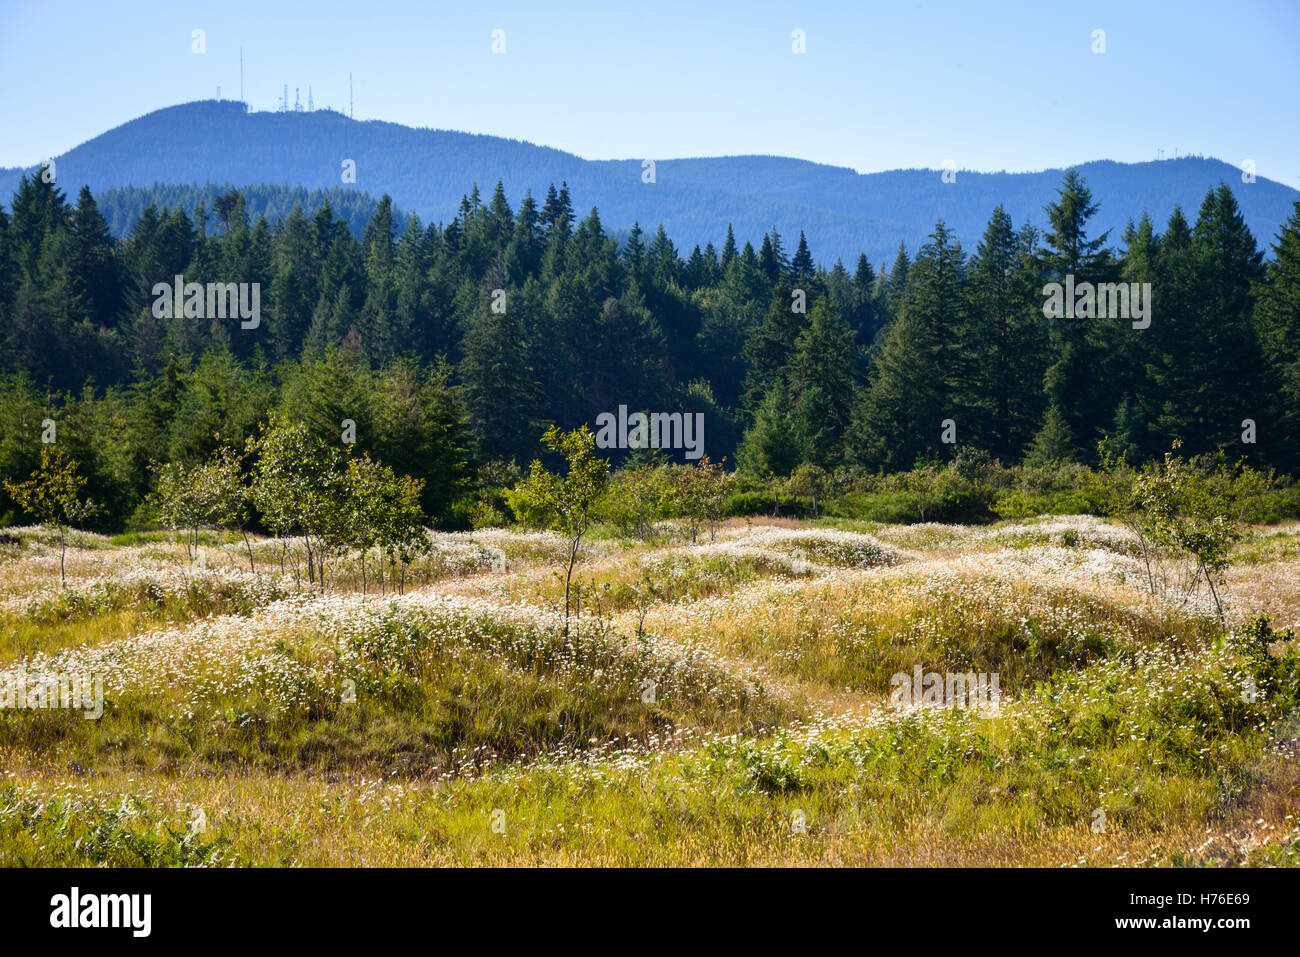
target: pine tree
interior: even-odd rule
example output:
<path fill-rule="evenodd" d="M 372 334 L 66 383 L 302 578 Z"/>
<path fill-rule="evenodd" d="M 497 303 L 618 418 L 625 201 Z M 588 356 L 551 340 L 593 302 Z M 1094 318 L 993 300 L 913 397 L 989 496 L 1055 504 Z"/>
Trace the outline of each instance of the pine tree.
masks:
<path fill-rule="evenodd" d="M 269 329 L 273 354 L 278 358 L 286 358 L 297 354 L 311 321 L 312 306 L 318 293 L 315 279 L 320 271 L 313 267 L 311 243 L 308 222 L 299 203 L 295 203 L 292 211 L 279 231 L 273 261 L 273 278 L 266 302 L 273 316 Z"/>
<path fill-rule="evenodd" d="M 1261 254 L 1229 187 L 1221 182 L 1218 188 L 1207 193 L 1192 234 L 1199 274 L 1198 297 L 1200 323 L 1194 355 L 1200 378 L 1193 431 L 1185 437 L 1185 452 L 1212 451 L 1222 444 L 1234 444 L 1242 454 L 1250 455 L 1256 450 L 1238 444 L 1244 418 L 1264 419 L 1268 411 L 1260 402 L 1258 372 L 1263 358 L 1254 320 L 1255 290 L 1264 277 Z"/>
<path fill-rule="evenodd" d="M 994 211 L 969 267 L 969 303 L 955 367 L 963 372 L 954 401 L 965 411 L 967 442 L 1007 461 L 1017 459 L 1034 434 L 1041 416 L 1041 385 L 1045 364 L 1045 339 L 1040 310 L 1034 309 L 1030 238 L 1013 230 L 1011 218 L 1000 204 Z"/>
<path fill-rule="evenodd" d="M 764 234 L 763 242 L 758 255 L 759 267 L 770 284 L 774 285 L 781 282 L 787 275 L 789 271 L 789 263 L 785 257 L 780 244 L 780 237 L 774 227 L 770 234 Z"/>
<path fill-rule="evenodd" d="M 1283 226 L 1272 247 L 1274 254 L 1266 269 L 1267 281 L 1260 291 L 1256 314 L 1271 386 L 1266 392 L 1276 394 L 1272 419 L 1276 424 L 1277 434 L 1275 439 L 1262 442 L 1279 464 L 1291 471 L 1300 470 L 1300 200 L 1297 200 L 1290 216 Z"/>
<path fill-rule="evenodd" d="M 773 290 L 767 311 L 744 345 L 743 355 L 748 367 L 744 387 L 745 405 L 754 409 L 769 391 L 776 378 L 781 375 L 793 356 L 798 337 L 806 327 L 807 317 L 795 311 L 792 291 L 782 285 Z"/>
<path fill-rule="evenodd" d="M 71 278 L 80 298 L 86 304 L 88 320 L 100 327 L 109 328 L 115 327 L 123 305 L 124 293 L 120 265 L 114 254 L 116 245 L 88 187 L 82 186 L 77 205 L 70 214 Z"/>
<path fill-rule="evenodd" d="M 1123 381 L 1130 383 L 1130 391 L 1126 392 L 1116 413 L 1114 434 L 1128 452 L 1128 461 L 1135 463 L 1160 452 L 1168 443 L 1158 444 L 1151 431 L 1151 422 L 1159 415 L 1155 384 L 1151 380 L 1149 370 L 1158 353 L 1158 330 L 1148 329 L 1120 333 L 1119 347 L 1108 363 L 1108 368 Z M 1124 234 L 1125 248 L 1121 270 L 1121 280 L 1129 285 L 1149 283 L 1156 288 L 1160 256 L 1160 238 L 1149 215 L 1145 211 L 1136 226 L 1130 223 Z"/>
<path fill-rule="evenodd" d="M 801 229 L 797 250 L 791 265 L 790 280 L 793 285 L 812 280 L 815 272 L 813 260 L 803 231 Z"/>
<path fill-rule="evenodd" d="M 872 345 L 883 323 L 883 308 L 876 297 L 876 275 L 865 254 L 860 254 L 853 274 L 851 287 L 846 292 L 846 318 L 855 335 L 856 344 L 865 349 Z"/>
<path fill-rule="evenodd" d="M 941 423 L 946 419 L 961 420 L 961 411 L 955 404 L 958 397 L 953 375 L 960 358 L 964 309 L 964 257 L 960 245 L 941 219 L 907 271 L 907 285 L 899 305 L 899 316 L 889 328 L 880 349 L 868 388 L 857 413 L 850 458 L 870 467 L 884 467 L 891 470 L 910 469 L 918 459 L 934 457 L 940 452 Z"/>
<path fill-rule="evenodd" d="M 910 257 L 904 244 L 900 242 L 898 251 L 893 264 L 879 286 L 878 292 L 890 320 L 897 317 L 902 297 L 905 289 L 911 263 Z"/>
<path fill-rule="evenodd" d="M 503 181 L 498 180 L 491 199 L 488 205 L 489 225 L 488 237 L 491 244 L 498 251 L 502 250 L 511 237 L 514 225 L 514 215 L 506 198 Z"/>
<path fill-rule="evenodd" d="M 487 300 L 467 326 L 464 341 L 464 358 L 459 367 L 459 373 L 479 455 L 485 460 L 498 459 L 526 462 L 534 452 L 538 436 L 544 429 L 543 412 L 545 404 L 539 386 L 525 315 L 536 307 L 535 293 L 510 288 L 507 292 L 507 310 L 503 313 L 494 313 Z"/>
<path fill-rule="evenodd" d="M 777 377 L 756 411 L 753 425 L 746 433 L 737 454 L 741 469 L 750 474 L 761 477 L 770 475 L 787 477 L 799 463 L 800 451 L 790 389 L 783 377 Z"/>
<path fill-rule="evenodd" d="M 809 314 L 809 325 L 798 337 L 789 369 L 790 390 L 796 411 L 796 427 L 802 449 L 802 460 L 829 470 L 842 463 L 844 451 L 843 443 L 852 416 L 852 400 L 859 381 L 852 333 L 840 320 L 837 309 L 829 296 L 821 296 Z"/>
<path fill-rule="evenodd" d="M 1110 425 L 1118 397 L 1109 383 L 1094 373 L 1113 346 L 1114 325 L 1097 319 L 1076 317 L 1052 320 L 1051 327 L 1056 359 L 1045 374 L 1046 393 L 1068 424 L 1070 433 L 1081 446 L 1075 449 L 1076 456 L 1084 456 Z M 1080 173 L 1074 169 L 1067 170 L 1056 201 L 1046 207 L 1050 227 L 1039 260 L 1040 271 L 1048 280 L 1063 283 L 1072 275 L 1076 284 L 1112 282 L 1115 268 L 1106 246 L 1109 232 L 1089 239 L 1086 224 L 1099 208 Z"/>
<path fill-rule="evenodd" d="M 1190 394 L 1196 388 L 1193 364 L 1183 355 L 1196 331 L 1192 325 L 1197 274 L 1190 227 L 1180 206 L 1176 205 L 1161 237 L 1157 254 L 1153 287 L 1160 291 L 1154 307 L 1158 314 L 1151 322 L 1152 356 L 1147 365 L 1149 419 L 1154 433 L 1152 440 L 1159 447 L 1167 448 L 1175 440 L 1180 440 L 1187 427 L 1183 403 L 1179 397 Z"/>
<path fill-rule="evenodd" d="M 389 194 L 384 194 L 378 202 L 375 212 L 367 225 L 362 238 L 362 247 L 364 251 L 366 274 L 371 287 L 380 286 L 386 281 L 395 265 L 396 235 L 392 212 L 392 202 Z"/>
<path fill-rule="evenodd" d="M 12 256 L 18 267 L 31 276 L 36 276 L 37 261 L 47 237 L 66 228 L 70 216 L 64 194 L 51 179 L 48 183 L 42 175 L 22 176 L 11 204 L 10 231 Z"/>
<path fill-rule="evenodd" d="M 737 253 L 736 243 L 731 223 L 728 223 L 726 238 L 721 256 L 721 265 L 724 270 L 728 268 L 736 257 Z"/>
<path fill-rule="evenodd" d="M 643 286 L 647 280 L 646 257 L 646 248 L 642 238 L 644 234 L 638 222 L 634 221 L 624 248 L 623 256 L 631 281 L 638 287 Z"/>
<path fill-rule="evenodd" d="M 1243 418 L 1266 419 L 1269 411 L 1258 401 L 1256 372 L 1262 357 L 1253 318 L 1253 287 L 1263 275 L 1261 257 L 1227 186 L 1208 191 L 1192 230 L 1177 208 L 1160 243 L 1151 330 L 1157 355 L 1148 366 L 1155 394 L 1148 404 L 1160 408 L 1156 421 L 1161 443 L 1179 439 L 1191 454 L 1213 451 L 1222 444 L 1238 443 Z M 1242 447 L 1243 455 L 1254 450 Z"/>
<path fill-rule="evenodd" d="M 1125 394 L 1116 410 L 1113 426 L 1105 441 L 1106 452 L 1117 458 L 1123 456 L 1126 461 L 1132 463 L 1141 462 L 1144 458 L 1143 447 L 1147 433 L 1147 425 L 1143 408 L 1140 404 L 1132 401 L 1129 396 Z"/>
<path fill-rule="evenodd" d="M 541 265 L 542 241 L 539 216 L 536 204 L 530 193 L 526 193 L 517 213 L 506 254 L 506 263 L 509 273 L 519 281 L 536 276 Z"/>
<path fill-rule="evenodd" d="M 561 190 L 557 192 L 553 184 L 549 185 L 546 199 L 539 220 L 547 245 L 561 244 L 570 236 L 575 218 L 566 183 L 564 183 Z"/>
<path fill-rule="evenodd" d="M 1035 437 L 1030 449 L 1024 460 L 1025 466 L 1036 467 L 1058 462 L 1075 461 L 1076 444 L 1070 432 L 1068 423 L 1058 406 L 1052 404 L 1048 409 L 1041 428 Z"/>

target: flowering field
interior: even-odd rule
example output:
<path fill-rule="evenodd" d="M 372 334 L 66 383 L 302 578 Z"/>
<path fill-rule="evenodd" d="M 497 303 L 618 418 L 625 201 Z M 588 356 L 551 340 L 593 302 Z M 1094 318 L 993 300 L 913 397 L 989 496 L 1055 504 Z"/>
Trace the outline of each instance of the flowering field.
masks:
<path fill-rule="evenodd" d="M 1206 595 L 1151 595 L 1136 544 L 1121 525 L 1074 516 L 980 527 L 733 521 L 691 543 L 688 530 L 662 525 L 648 542 L 602 532 L 584 541 L 575 572 L 575 616 L 565 634 L 562 538 L 508 531 L 438 534 L 399 582 L 362 580 L 360 555 L 338 562 L 327 592 L 311 589 L 282 541 L 256 541 L 251 572 L 244 542 L 202 537 L 195 558 L 163 535 L 124 540 L 74 534 L 60 589 L 58 544 L 38 528 L 8 529 L 0 555 L 0 751 L 0 865 L 715 865 L 820 864 L 1065 866 L 1300 864 L 1300 660 L 1289 628 L 1300 627 L 1300 525 L 1262 527 L 1245 536 L 1226 581 L 1226 625 Z M 102 710 L 19 704 L 13 689 L 46 687 L 67 675 L 102 679 Z M 980 704 L 906 694 L 926 676 L 989 678 L 997 694 Z"/>

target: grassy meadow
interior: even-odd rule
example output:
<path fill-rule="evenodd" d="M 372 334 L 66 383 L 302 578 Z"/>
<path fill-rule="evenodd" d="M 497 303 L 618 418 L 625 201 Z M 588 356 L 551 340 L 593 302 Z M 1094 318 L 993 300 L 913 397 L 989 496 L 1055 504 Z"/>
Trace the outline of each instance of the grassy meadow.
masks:
<path fill-rule="evenodd" d="M 39 528 L 9 528 L 0 539 L 0 680 L 90 674 L 103 679 L 103 717 L 68 709 L 0 708 L 0 866 L 692 865 L 1208 866 L 1300 864 L 1300 656 L 1289 628 L 1300 628 L 1300 523 L 1254 527 L 1237 546 L 1225 588 L 1226 625 L 1207 594 L 1151 594 L 1136 543 L 1123 525 L 1081 515 L 975 526 L 734 519 L 692 541 L 686 527 L 661 523 L 647 541 L 598 529 L 584 540 L 575 571 L 577 616 L 566 636 L 562 614 L 566 541 L 550 533 L 439 533 L 396 588 L 353 555 L 333 566 L 326 591 L 312 589 L 287 542 L 254 540 L 254 572 L 243 539 L 202 533 L 195 560 L 167 533 L 107 537 L 73 532 L 60 588 L 58 536 Z M 895 676 L 923 672 L 997 674 L 1002 695 L 995 709 L 901 706 L 891 696 Z"/>

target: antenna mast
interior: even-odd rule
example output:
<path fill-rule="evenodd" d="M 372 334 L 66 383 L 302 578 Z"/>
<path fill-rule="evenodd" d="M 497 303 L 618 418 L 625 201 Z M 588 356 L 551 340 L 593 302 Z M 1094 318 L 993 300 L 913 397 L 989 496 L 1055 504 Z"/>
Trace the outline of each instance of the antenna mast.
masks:
<path fill-rule="evenodd" d="M 353 97 L 353 89 L 352 74 L 350 71 L 349 76 L 349 118 L 354 120 Z"/>

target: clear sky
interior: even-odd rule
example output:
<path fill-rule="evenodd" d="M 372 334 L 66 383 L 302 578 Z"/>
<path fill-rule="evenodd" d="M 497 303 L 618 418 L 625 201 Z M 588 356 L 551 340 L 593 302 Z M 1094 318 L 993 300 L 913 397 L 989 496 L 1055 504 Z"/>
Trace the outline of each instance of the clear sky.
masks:
<path fill-rule="evenodd" d="M 593 2 L 445 3 L 426 0 L 322 0 L 314 3 L 61 0 L 58 4 L 0 0 L 0 166 L 32 165 L 150 110 L 196 99 L 239 96 L 239 52 L 245 55 L 245 98 L 255 110 L 275 110 L 284 84 L 321 105 L 347 110 L 349 71 L 354 75 L 356 118 L 500 135 L 556 147 L 590 158 L 663 158 L 758 153 L 787 155 L 869 171 L 906 167 L 940 168 L 949 158 L 964 170 L 1035 170 L 1102 158 L 1136 161 L 1196 152 L 1237 164 L 1253 158 L 1259 174 L 1300 188 L 1300 2 L 1293 0 L 1068 2 L 909 0 L 898 2 Z M 191 52 L 194 29 L 206 31 L 206 53 Z M 491 33 L 505 30 L 505 54 L 493 54 Z M 796 28 L 806 35 L 806 54 L 791 52 Z M 1091 52 L 1097 29 L 1105 30 L 1105 53 Z"/>

